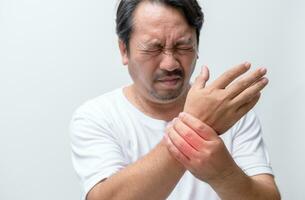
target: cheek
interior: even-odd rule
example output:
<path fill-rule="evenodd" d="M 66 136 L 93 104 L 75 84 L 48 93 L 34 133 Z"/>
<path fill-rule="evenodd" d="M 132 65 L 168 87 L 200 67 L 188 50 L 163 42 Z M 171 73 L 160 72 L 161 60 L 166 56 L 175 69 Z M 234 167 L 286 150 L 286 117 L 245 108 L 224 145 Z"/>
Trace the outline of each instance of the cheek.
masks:
<path fill-rule="evenodd" d="M 181 63 L 184 68 L 186 79 L 189 79 L 191 76 L 195 68 L 196 63 L 197 59 L 186 59 L 181 62 L 183 63 Z"/>
<path fill-rule="evenodd" d="M 133 60 L 129 62 L 128 71 L 134 82 L 139 82 L 142 84 L 146 84 L 152 81 L 153 75 L 154 74 L 153 67 L 149 65 L 152 63 L 142 62 L 140 62 Z"/>

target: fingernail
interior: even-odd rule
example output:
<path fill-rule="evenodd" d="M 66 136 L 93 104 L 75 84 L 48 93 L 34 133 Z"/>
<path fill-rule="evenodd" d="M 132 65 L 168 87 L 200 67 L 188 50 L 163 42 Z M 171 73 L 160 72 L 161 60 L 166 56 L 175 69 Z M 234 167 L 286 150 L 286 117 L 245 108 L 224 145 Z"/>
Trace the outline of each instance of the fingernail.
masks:
<path fill-rule="evenodd" d="M 180 119 L 182 117 L 186 115 L 182 112 L 180 113 L 179 114 Z"/>
<path fill-rule="evenodd" d="M 267 69 L 265 68 L 261 68 L 260 71 L 261 73 L 265 74 L 267 71 Z"/>
<path fill-rule="evenodd" d="M 248 70 L 251 66 L 251 63 L 247 62 L 245 62 L 244 65 Z"/>
<path fill-rule="evenodd" d="M 262 83 L 265 84 L 266 84 L 270 81 L 266 78 L 264 78 L 263 80 L 262 78 Z"/>

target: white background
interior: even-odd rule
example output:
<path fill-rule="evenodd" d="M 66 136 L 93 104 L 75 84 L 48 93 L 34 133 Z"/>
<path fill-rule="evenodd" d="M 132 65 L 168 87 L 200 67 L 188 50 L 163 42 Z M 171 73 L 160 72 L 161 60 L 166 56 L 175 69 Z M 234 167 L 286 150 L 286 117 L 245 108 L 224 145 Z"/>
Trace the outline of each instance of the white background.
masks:
<path fill-rule="evenodd" d="M 130 82 L 126 68 L 121 65 L 115 32 L 115 17 L 116 1 L 90 1 L 54 0 L 50 1 L 30 0 L 0 0 L 0 200 L 74 200 L 80 198 L 80 187 L 71 165 L 69 137 L 69 123 L 72 113 L 82 102 Z M 280 0 L 258 0 L 254 1 L 240 0 L 205 0 L 201 4 L 206 15 L 206 19 L 201 38 L 200 57 L 195 75 L 202 64 L 209 64 L 213 80 L 230 66 L 245 61 L 251 61 L 254 67 L 267 66 L 270 83 L 256 108 L 264 128 L 264 135 L 271 157 L 273 167 L 283 198 L 289 200 L 304 200 L 305 160 L 305 120 L 305 89 L 304 69 L 305 53 L 305 1 L 299 0 L 284 1 Z"/>

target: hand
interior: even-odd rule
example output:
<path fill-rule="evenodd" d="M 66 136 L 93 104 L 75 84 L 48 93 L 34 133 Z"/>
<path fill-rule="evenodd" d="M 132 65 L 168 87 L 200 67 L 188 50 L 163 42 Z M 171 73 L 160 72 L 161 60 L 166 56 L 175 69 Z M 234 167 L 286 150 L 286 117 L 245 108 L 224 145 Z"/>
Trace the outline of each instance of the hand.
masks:
<path fill-rule="evenodd" d="M 181 113 L 178 118 L 175 118 L 171 124 L 167 127 L 165 137 L 169 151 L 179 162 L 197 178 L 208 183 L 213 183 L 221 181 L 235 173 L 237 171 L 238 167 L 231 156 L 223 142 L 214 130 L 189 114 L 185 113 Z"/>
<path fill-rule="evenodd" d="M 260 98 L 260 91 L 268 84 L 268 79 L 263 77 L 266 73 L 266 69 L 262 68 L 258 69 L 234 82 L 233 81 L 249 70 L 251 63 L 243 63 L 229 70 L 222 75 L 211 84 L 205 87 L 206 83 L 209 78 L 209 72 L 207 67 L 203 67 L 201 74 L 196 79 L 188 94 L 184 108 L 184 112 L 191 114 L 214 129 L 218 134 L 222 134 L 235 124 L 239 119 L 251 109 L 253 108 Z"/>

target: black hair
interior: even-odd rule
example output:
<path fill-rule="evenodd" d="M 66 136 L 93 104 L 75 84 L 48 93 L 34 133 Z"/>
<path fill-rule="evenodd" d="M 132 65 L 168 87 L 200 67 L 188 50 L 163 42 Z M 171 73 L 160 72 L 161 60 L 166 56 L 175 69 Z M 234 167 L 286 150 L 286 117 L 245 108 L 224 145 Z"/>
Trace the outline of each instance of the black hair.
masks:
<path fill-rule="evenodd" d="M 196 30 L 197 44 L 199 44 L 200 33 L 204 20 L 204 15 L 199 4 L 198 4 L 197 0 L 121 0 L 119 3 L 116 16 L 116 32 L 120 40 L 122 40 L 126 46 L 128 52 L 129 48 L 129 42 L 133 29 L 133 14 L 135 10 L 140 3 L 144 1 L 148 1 L 154 3 L 160 3 L 165 5 L 170 6 L 181 11 L 184 15 L 188 24 Z"/>

